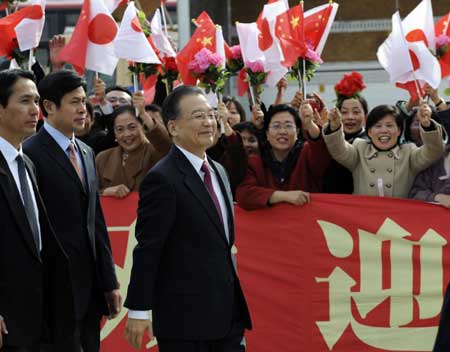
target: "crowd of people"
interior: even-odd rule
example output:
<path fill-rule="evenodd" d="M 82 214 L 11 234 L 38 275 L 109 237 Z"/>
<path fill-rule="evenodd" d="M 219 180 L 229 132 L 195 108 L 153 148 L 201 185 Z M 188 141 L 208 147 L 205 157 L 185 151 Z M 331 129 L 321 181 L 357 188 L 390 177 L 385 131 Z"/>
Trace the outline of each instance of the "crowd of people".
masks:
<path fill-rule="evenodd" d="M 0 70 L 0 205 L 2 233 L 0 239 L 0 351 L 99 351 L 100 320 L 103 315 L 115 318 L 122 306 L 109 239 L 98 195 L 123 198 L 131 192 L 140 192 L 133 268 L 125 307 L 131 309 L 125 333 L 132 346 L 139 347 L 145 330 L 157 336 L 161 351 L 196 351 L 194 344 L 187 346 L 185 341 L 213 341 L 225 351 L 245 351 L 244 329 L 251 328 L 250 316 L 236 272 L 236 262 L 230 251 L 234 240 L 233 201 L 246 210 L 267 208 L 282 202 L 302 207 L 311 201 L 311 193 L 333 193 L 406 198 L 438 203 L 450 209 L 450 149 L 447 144 L 450 126 L 450 108 L 435 90 L 427 86 L 425 98 L 414 101 L 401 101 L 369 108 L 361 89 L 343 93 L 336 87 L 337 105 L 329 109 L 318 94 L 285 96 L 286 81 L 279 82 L 276 102 L 259 102 L 250 107 L 250 117 L 235 97 L 224 97 L 215 109 L 209 105 L 202 90 L 191 86 L 176 87 L 166 98 L 161 106 L 146 103 L 143 91 L 130 92 L 126 87 L 108 86 L 96 77 L 92 96 L 88 96 L 85 81 L 72 70 L 59 69 L 37 80 L 32 72 L 20 70 Z M 47 349 L 43 349 L 42 336 L 48 337 Z M 151 308 L 154 319 L 153 326 L 147 313 Z M 190 324 L 190 316 L 195 316 L 196 324 Z"/>

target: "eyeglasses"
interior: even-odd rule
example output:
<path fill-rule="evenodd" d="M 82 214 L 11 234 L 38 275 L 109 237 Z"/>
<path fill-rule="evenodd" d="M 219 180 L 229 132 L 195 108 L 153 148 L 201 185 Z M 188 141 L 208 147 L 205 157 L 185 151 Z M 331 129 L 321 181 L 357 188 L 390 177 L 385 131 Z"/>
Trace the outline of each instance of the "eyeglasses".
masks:
<path fill-rule="evenodd" d="M 291 123 L 287 123 L 283 124 L 279 123 L 274 123 L 269 126 L 269 130 L 270 129 L 277 132 L 281 131 L 283 129 L 289 132 L 292 132 L 296 130 L 296 125 Z"/>
<path fill-rule="evenodd" d="M 206 119 L 210 121 L 216 121 L 217 118 L 214 110 L 211 110 L 207 112 L 203 111 L 197 111 L 192 113 L 190 117 L 190 119 L 196 120 L 197 121 L 201 121 Z"/>
<path fill-rule="evenodd" d="M 138 127 L 138 125 L 136 124 L 129 124 L 131 125 L 123 126 L 115 126 L 114 128 L 114 132 L 119 135 L 124 133 L 126 131 L 133 132 L 137 131 Z"/>

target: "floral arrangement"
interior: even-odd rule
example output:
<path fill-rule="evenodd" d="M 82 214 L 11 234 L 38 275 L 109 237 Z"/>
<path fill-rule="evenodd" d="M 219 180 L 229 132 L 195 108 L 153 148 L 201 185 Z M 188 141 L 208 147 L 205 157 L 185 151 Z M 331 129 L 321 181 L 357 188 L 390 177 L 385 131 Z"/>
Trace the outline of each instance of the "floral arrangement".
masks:
<path fill-rule="evenodd" d="M 230 73 L 222 66 L 223 62 L 223 58 L 219 55 L 210 51 L 208 48 L 202 48 L 194 57 L 194 59 L 188 64 L 188 68 L 196 78 L 200 80 L 199 86 L 205 89 L 206 93 L 213 92 L 217 94 L 222 93 L 225 86 L 226 82 L 230 75 Z"/>
<path fill-rule="evenodd" d="M 166 57 L 161 61 L 163 61 L 161 77 L 163 81 L 164 79 L 169 85 L 171 87 L 173 86 L 173 82 L 177 80 L 178 78 L 179 73 L 178 68 L 175 57 Z"/>
<path fill-rule="evenodd" d="M 443 56 L 449 51 L 450 47 L 449 48 L 450 41 L 450 37 L 446 35 L 442 34 L 437 37 L 436 38 L 436 57 L 439 59 Z"/>
<path fill-rule="evenodd" d="M 334 87 L 338 100 L 343 99 L 354 98 L 359 96 L 362 90 L 364 90 L 366 87 L 363 81 L 363 76 L 358 72 L 354 71 L 350 74 L 345 74 L 341 80 Z"/>
<path fill-rule="evenodd" d="M 305 77 L 307 81 L 310 81 L 314 76 L 317 69 L 323 62 L 320 56 L 317 52 L 313 50 L 311 45 L 307 43 L 307 50 L 305 56 L 305 58 L 299 57 L 289 72 L 291 78 L 301 81 L 301 76 Z M 303 64 L 303 60 L 305 60 L 305 68 L 306 74 L 304 74 L 303 69 L 304 69 Z"/>
<path fill-rule="evenodd" d="M 244 63 L 242 58 L 242 54 L 241 50 L 240 45 L 236 45 L 231 47 L 230 48 L 231 56 L 227 61 L 226 66 L 227 64 L 227 69 L 231 74 L 232 75 L 237 75 L 240 70 L 244 67 Z"/>
<path fill-rule="evenodd" d="M 247 67 L 243 67 L 247 75 L 246 81 L 250 84 L 250 86 L 254 88 L 257 94 L 260 95 L 263 91 L 263 85 L 266 81 L 268 73 L 264 71 L 264 64 L 260 61 L 254 61 L 248 63 Z"/>

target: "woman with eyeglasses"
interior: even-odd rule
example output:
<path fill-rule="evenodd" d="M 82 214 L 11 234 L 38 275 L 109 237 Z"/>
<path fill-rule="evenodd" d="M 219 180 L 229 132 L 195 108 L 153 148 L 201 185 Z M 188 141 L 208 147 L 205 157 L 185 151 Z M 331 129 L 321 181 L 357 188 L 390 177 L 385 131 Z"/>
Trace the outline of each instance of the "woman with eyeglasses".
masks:
<path fill-rule="evenodd" d="M 139 109 L 139 117 L 136 116 L 136 107 L 128 105 L 117 108 L 112 115 L 112 120 L 114 133 L 118 146 L 101 152 L 96 158 L 97 175 L 99 183 L 99 190 L 102 195 L 122 198 L 128 195 L 132 191 L 137 191 L 140 184 L 144 177 L 152 166 L 164 156 L 166 155 L 171 146 L 171 140 L 164 125 L 158 120 L 153 118 L 143 109 Z"/>
<path fill-rule="evenodd" d="M 302 205 L 310 201 L 310 192 L 321 192 L 323 175 L 331 160 L 321 135 L 320 129 L 314 122 L 312 106 L 306 103 L 300 106 L 300 116 L 296 109 L 286 104 L 277 105 L 270 108 L 264 120 L 264 127 L 267 137 L 268 145 L 261 150 L 261 155 L 249 155 L 247 174 L 235 193 L 239 205 L 246 210 L 250 210 L 267 207 L 279 203 L 289 203 L 295 205 Z M 302 128 L 306 131 L 309 138 L 306 142 L 300 137 Z"/>
<path fill-rule="evenodd" d="M 407 198 L 416 174 L 428 167 L 441 157 L 444 150 L 444 145 L 442 141 L 442 127 L 436 122 L 431 119 L 431 108 L 422 100 L 418 113 L 420 124 L 420 131 L 424 146 L 418 147 L 413 143 L 400 144 L 400 137 L 403 126 L 403 121 L 398 111 L 394 106 L 386 105 L 377 106 L 369 113 L 366 124 L 369 140 L 357 139 L 351 144 L 345 140 L 342 125 L 342 117 L 339 109 L 331 109 L 329 116 L 329 123 L 324 129 L 324 138 L 331 156 L 337 161 L 352 172 L 354 185 L 354 194 Z"/>

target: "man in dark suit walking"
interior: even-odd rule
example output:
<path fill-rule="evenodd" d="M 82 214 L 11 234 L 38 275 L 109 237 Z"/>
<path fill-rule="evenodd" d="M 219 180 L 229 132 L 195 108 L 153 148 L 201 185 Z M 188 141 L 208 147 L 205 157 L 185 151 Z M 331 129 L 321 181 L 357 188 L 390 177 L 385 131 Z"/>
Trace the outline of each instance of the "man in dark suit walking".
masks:
<path fill-rule="evenodd" d="M 39 84 L 40 104 L 46 118 L 43 126 L 36 135 L 28 139 L 24 144 L 24 149 L 36 166 L 38 181 L 51 223 L 69 258 L 72 283 L 73 287 L 77 321 L 76 332 L 72 339 L 60 345 L 55 346 L 55 351 L 71 351 L 98 352 L 100 343 L 100 322 L 102 314 L 114 317 L 119 313 L 121 304 L 108 234 L 98 196 L 93 152 L 89 147 L 74 137 L 74 133 L 83 129 L 86 117 L 86 104 L 85 81 L 72 71 L 63 70 L 47 75 Z"/>
<path fill-rule="evenodd" d="M 36 184 L 33 164 L 22 151 L 21 142 L 35 132 L 39 111 L 39 98 L 34 76 L 31 72 L 19 70 L 0 71 L 0 234 L 0 352 L 37 352 L 45 339 L 63 339 L 73 333 L 74 323 L 74 311 L 72 294 L 68 271 L 68 260 L 51 227 Z"/>
<path fill-rule="evenodd" d="M 195 87 L 183 86 L 174 90 L 164 101 L 163 114 L 174 143 L 170 153 L 152 169 L 141 184 L 136 233 L 138 244 L 134 250 L 132 272 L 125 306 L 130 309 L 125 334 L 131 345 L 138 349 L 146 330 L 150 337 L 157 336 L 160 352 L 200 352 L 207 351 L 234 352 L 246 350 L 242 343 L 245 328 L 251 329 L 250 315 L 233 262 L 231 251 L 234 240 L 234 218 L 232 198 L 229 181 L 223 166 L 206 157 L 205 151 L 212 145 L 217 127 L 217 120 L 202 91 Z M 153 312 L 153 324 L 150 319 L 149 310 Z"/>

